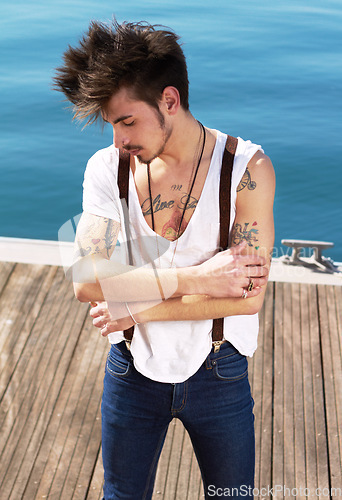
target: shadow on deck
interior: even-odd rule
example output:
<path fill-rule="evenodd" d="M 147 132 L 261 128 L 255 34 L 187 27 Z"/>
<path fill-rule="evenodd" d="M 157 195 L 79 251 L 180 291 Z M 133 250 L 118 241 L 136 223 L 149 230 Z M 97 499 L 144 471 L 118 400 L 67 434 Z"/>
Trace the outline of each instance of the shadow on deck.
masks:
<path fill-rule="evenodd" d="M 100 430 L 100 405 L 104 367 L 108 346 L 107 340 L 100 337 L 89 318 L 87 305 L 78 303 L 60 267 L 0 262 L 0 500 L 37 499 L 100 499 L 102 495 L 101 435 Z M 259 347 L 254 357 L 249 360 L 250 378 L 255 402 L 256 450 L 256 498 L 270 498 L 270 488 L 276 488 L 277 497 L 293 497 L 336 498 L 341 495 L 342 443 L 340 431 L 342 427 L 342 287 L 327 285 L 313 285 L 270 282 L 260 317 Z M 198 468 L 189 439 L 181 423 L 175 419 L 170 426 L 159 464 L 153 498 L 188 500 L 204 497 Z"/>

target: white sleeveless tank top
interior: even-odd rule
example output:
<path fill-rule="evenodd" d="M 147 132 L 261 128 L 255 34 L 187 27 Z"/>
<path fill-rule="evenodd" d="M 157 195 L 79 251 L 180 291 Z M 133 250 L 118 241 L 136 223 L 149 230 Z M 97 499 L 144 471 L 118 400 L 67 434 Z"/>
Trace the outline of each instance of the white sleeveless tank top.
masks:
<path fill-rule="evenodd" d="M 156 234 L 148 225 L 142 213 L 132 173 L 130 171 L 129 192 L 129 217 L 134 265 L 151 267 L 147 254 L 153 258 L 155 267 L 169 268 L 171 263 L 173 267 L 185 267 L 199 264 L 215 254 L 219 245 L 219 188 L 221 164 L 227 136 L 216 130 L 217 138 L 208 173 L 198 204 L 184 232 L 177 241 L 170 241 L 158 236 L 158 246 Z M 152 322 L 135 326 L 131 349 L 136 369 L 146 377 L 160 382 L 175 383 L 183 382 L 194 374 L 205 360 L 212 347 L 211 333 L 213 321 L 210 319 L 201 321 L 184 321 Z M 128 264 L 128 257 L 123 244 L 126 240 L 123 218 L 123 208 L 120 202 L 117 181 L 119 151 L 113 146 L 99 151 L 89 160 L 85 173 L 83 188 L 83 211 L 118 221 L 122 224 L 118 245 L 113 254 L 112 259 Z M 233 344 L 243 355 L 252 356 L 257 346 L 258 326 L 258 314 L 232 316 L 224 318 L 224 338 Z M 230 230 L 235 220 L 237 188 L 249 161 L 258 150 L 262 150 L 260 146 L 239 138 L 233 166 L 231 192 L 231 211 Z M 110 343 L 117 343 L 124 340 L 123 332 L 115 332 L 108 336 Z"/>

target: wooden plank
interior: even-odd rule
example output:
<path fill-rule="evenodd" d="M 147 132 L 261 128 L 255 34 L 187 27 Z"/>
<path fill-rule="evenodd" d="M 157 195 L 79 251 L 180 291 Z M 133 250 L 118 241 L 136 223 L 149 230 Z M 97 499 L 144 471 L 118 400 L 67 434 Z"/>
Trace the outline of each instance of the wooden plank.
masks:
<path fill-rule="evenodd" d="M 283 315 L 283 385 L 284 389 L 283 400 L 283 416 L 284 425 L 283 438 L 284 462 L 283 466 L 284 470 L 284 483 L 279 483 L 286 486 L 284 493 L 284 498 L 291 498 L 290 492 L 293 490 L 295 483 L 294 437 L 294 402 L 293 397 L 294 393 L 293 362 L 293 337 L 294 335 L 292 322 L 293 290 L 297 286 L 290 283 L 284 283 L 283 296 L 283 302 L 284 306 Z M 275 412 L 280 410 L 275 407 Z"/>
<path fill-rule="evenodd" d="M 335 302 L 336 297 L 341 298 L 341 292 L 331 287 L 321 285 L 318 286 L 319 308 L 319 317 L 321 333 L 324 386 L 325 404 L 327 428 L 329 455 L 329 463 L 331 487 L 335 489 L 342 488 L 342 483 L 341 472 L 342 468 L 341 437 L 341 424 L 342 420 L 341 416 L 342 408 L 341 398 L 342 386 L 341 375 L 342 371 L 341 338 L 341 332 L 340 328 L 341 320 L 341 301 Z"/>
<path fill-rule="evenodd" d="M 303 340 L 304 405 L 305 437 L 306 467 L 306 475 L 307 477 L 306 486 L 312 497 L 321 498 L 321 495 L 316 495 L 317 488 L 328 481 L 327 470 L 326 430 L 325 423 L 323 392 L 321 383 L 322 375 L 317 304 L 317 289 L 315 285 L 301 285 L 302 334 Z"/>
<path fill-rule="evenodd" d="M 305 436 L 305 457 L 306 479 L 305 487 L 310 488 L 313 492 L 317 486 L 317 462 L 316 449 L 315 430 L 313 384 L 313 372 L 311 360 L 310 345 L 310 324 L 309 303 L 310 297 L 307 286 L 301 286 L 301 322 L 302 344 L 303 366 L 303 382 L 304 420 L 305 424 L 304 428 Z"/>
<path fill-rule="evenodd" d="M 182 453 L 185 431 L 184 427 L 181 422 L 177 419 L 175 419 L 175 428 L 171 448 L 171 453 L 169 459 L 167 480 L 165 485 L 164 496 L 163 495 L 164 500 L 171 500 L 176 498 L 177 483 L 179 478 L 180 464 L 179 458 Z"/>
<path fill-rule="evenodd" d="M 9 278 L 14 269 L 16 264 L 7 262 L 0 261 L 0 297 L 7 284 Z"/>
<path fill-rule="evenodd" d="M 272 483 L 271 471 L 272 455 L 272 434 L 273 392 L 273 368 L 274 322 L 274 308 L 273 304 L 274 300 L 274 282 L 272 286 L 268 285 L 268 289 L 266 293 L 265 301 L 264 332 L 263 336 L 262 353 L 263 368 L 262 371 L 262 399 L 261 422 L 260 459 L 259 487 L 266 487 Z"/>
<path fill-rule="evenodd" d="M 312 371 L 314 420 L 315 426 L 315 439 L 317 463 L 317 486 L 322 492 L 325 487 L 329 486 L 327 439 L 326 418 L 324 401 L 323 378 L 323 374 L 319 322 L 319 316 L 317 304 L 317 287 L 314 285 L 307 285 L 308 295 L 309 320 L 310 328 L 310 347 Z M 315 494 L 316 498 L 324 498 L 324 494 Z"/>
<path fill-rule="evenodd" d="M 190 500 L 194 499 L 195 500 L 204 498 L 204 489 L 200 471 L 198 463 L 195 455 L 193 451 L 191 456 L 191 460 L 190 469 L 188 489 L 187 495 L 187 499 Z"/>
<path fill-rule="evenodd" d="M 164 497 L 165 490 L 168 477 L 169 473 L 169 466 L 172 448 L 176 425 L 176 419 L 174 419 L 169 425 L 164 444 L 159 461 L 156 476 L 154 490 L 152 498 L 153 500 L 157 500 Z"/>
<path fill-rule="evenodd" d="M 259 489 L 266 487 L 271 484 L 271 472 L 272 436 L 272 417 L 273 395 L 273 311 L 274 283 L 270 282 L 267 287 L 263 308 L 260 313 L 260 328 L 258 342 L 258 348 L 252 359 L 254 360 L 251 376 L 251 383 L 252 393 L 255 403 L 254 411 L 255 415 L 256 458 L 255 487 Z"/>
<path fill-rule="evenodd" d="M 97 411 L 91 428 L 89 434 L 87 434 L 88 430 L 86 426 L 81 435 L 81 436 L 88 439 L 87 446 L 80 465 L 80 471 L 77 480 L 77 485 L 72 496 L 72 490 L 70 497 L 74 499 L 83 499 L 88 498 L 88 493 L 91 487 L 93 495 L 95 492 L 95 483 L 93 479 L 93 474 L 97 464 L 99 455 L 101 448 L 101 410 L 100 412 L 101 404 L 101 392 Z M 102 468 L 100 483 L 97 489 L 97 498 L 102 494 L 103 480 L 103 470 Z"/>
<path fill-rule="evenodd" d="M 86 500 L 101 500 L 103 496 L 103 482 L 104 484 L 103 475 L 102 449 L 100 449 L 94 469 L 91 478 L 91 482 L 87 493 Z"/>
<path fill-rule="evenodd" d="M 187 500 L 191 500 L 199 498 L 204 494 L 200 470 L 198 464 L 188 432 L 184 432 L 182 447 L 182 452 L 179 461 L 179 473 L 176 490 L 176 498 Z"/>
<path fill-rule="evenodd" d="M 176 485 L 175 496 L 177 498 L 182 498 L 185 500 L 188 498 L 190 475 L 192 460 L 194 453 L 191 441 L 187 432 L 182 429 L 183 434 L 183 438 L 181 452 L 178 458 L 179 465 L 178 472 L 178 476 Z M 177 425 L 182 425 L 180 421 L 177 421 Z"/>
<path fill-rule="evenodd" d="M 292 288 L 292 316 L 291 325 L 293 333 L 292 343 L 293 351 L 293 376 L 295 381 L 293 398 L 294 402 L 294 463 L 295 485 L 305 487 L 306 483 L 305 443 L 304 416 L 304 406 L 303 355 L 301 321 L 301 306 L 300 308 L 301 287 L 297 285 Z"/>
<path fill-rule="evenodd" d="M 334 376 L 335 383 L 335 389 L 337 410 L 336 414 L 337 418 L 337 427 L 339 430 L 337 437 L 338 441 L 337 445 L 339 450 L 340 462 L 339 473 L 340 477 L 335 478 L 332 482 L 336 488 L 342 488 L 342 431 L 341 433 L 342 425 L 342 287 L 338 287 L 334 287 L 334 292 L 336 312 L 336 329 L 335 356 L 334 369 L 335 377 Z M 340 486 L 336 485 L 340 484 Z"/>
<path fill-rule="evenodd" d="M 272 469 L 272 484 L 277 485 L 284 485 L 284 442 L 283 438 L 284 422 L 284 416 L 283 412 L 284 404 L 284 349 L 283 345 L 284 331 L 284 297 L 284 283 L 275 283 L 275 301 L 274 324 L 274 406 L 273 429 Z"/>

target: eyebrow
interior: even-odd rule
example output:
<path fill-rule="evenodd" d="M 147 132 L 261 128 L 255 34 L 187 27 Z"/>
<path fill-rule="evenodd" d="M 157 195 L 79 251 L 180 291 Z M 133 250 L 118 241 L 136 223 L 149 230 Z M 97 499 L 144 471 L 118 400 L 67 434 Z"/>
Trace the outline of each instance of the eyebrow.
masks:
<path fill-rule="evenodd" d="M 122 121 L 132 117 L 134 115 L 126 115 L 122 116 L 116 119 L 113 123 L 116 124 Z"/>

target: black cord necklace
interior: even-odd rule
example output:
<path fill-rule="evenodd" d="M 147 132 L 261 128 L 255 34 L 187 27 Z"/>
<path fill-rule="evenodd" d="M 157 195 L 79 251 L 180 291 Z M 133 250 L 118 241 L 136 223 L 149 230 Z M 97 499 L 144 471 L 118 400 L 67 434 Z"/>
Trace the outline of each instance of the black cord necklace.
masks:
<path fill-rule="evenodd" d="M 202 123 L 198 122 L 201 128 L 201 132 L 203 132 L 203 139 L 201 151 L 199 157 L 194 175 L 184 207 L 182 213 L 176 236 L 178 240 L 180 231 L 185 214 L 186 209 L 191 197 L 191 195 L 195 182 L 203 154 L 206 140 L 206 134 L 205 129 Z M 153 207 L 152 195 L 151 186 L 151 182 L 150 165 L 148 162 L 147 167 L 147 173 L 148 181 L 149 195 L 151 211 L 152 226 L 152 230 L 155 231 L 155 225 Z"/>

